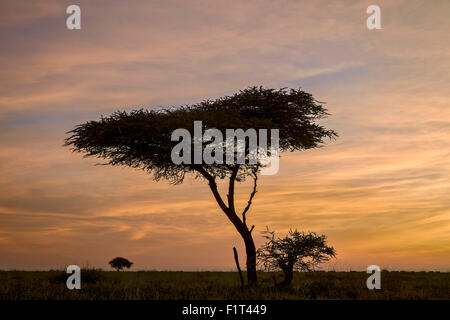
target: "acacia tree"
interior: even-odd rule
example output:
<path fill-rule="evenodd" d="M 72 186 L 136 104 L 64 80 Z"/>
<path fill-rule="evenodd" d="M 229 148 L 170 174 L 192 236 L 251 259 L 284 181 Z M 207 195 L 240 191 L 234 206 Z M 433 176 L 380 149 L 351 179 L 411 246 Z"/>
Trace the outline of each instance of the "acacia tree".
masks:
<path fill-rule="evenodd" d="M 118 271 L 122 270 L 124 268 L 128 268 L 128 269 L 134 264 L 125 258 L 121 257 L 117 257 L 115 258 L 109 262 L 110 266 Z"/>
<path fill-rule="evenodd" d="M 319 235 L 313 232 L 309 233 L 300 232 L 296 230 L 290 230 L 288 234 L 283 238 L 275 238 L 275 232 L 268 229 L 263 233 L 267 241 L 257 252 L 258 262 L 268 271 L 274 271 L 281 270 L 284 274 L 284 280 L 279 285 L 284 286 L 288 286 L 292 283 L 294 270 L 301 271 L 311 271 L 318 265 L 329 260 L 334 257 L 336 253 L 333 247 L 327 245 L 326 239 L 326 235 Z"/>
<path fill-rule="evenodd" d="M 203 130 L 218 129 L 225 137 L 227 129 L 268 129 L 279 129 L 279 152 L 301 150 L 315 148 L 321 145 L 325 138 L 335 138 L 336 133 L 321 126 L 315 122 L 328 115 L 325 108 L 309 94 L 299 89 L 272 89 L 260 87 L 249 87 L 233 95 L 211 100 L 206 100 L 199 103 L 177 107 L 145 110 L 119 111 L 97 121 L 89 121 L 68 132 L 69 136 L 65 141 L 65 146 L 73 146 L 73 151 L 82 152 L 86 155 L 106 159 L 109 165 L 123 165 L 141 169 L 152 174 L 156 181 L 165 179 L 174 184 L 182 183 L 186 175 L 191 174 L 196 178 L 206 180 L 213 195 L 220 208 L 234 226 L 244 241 L 247 258 L 246 262 L 248 283 L 253 284 L 257 282 L 256 267 L 256 250 L 252 235 L 254 226 L 249 227 L 246 217 L 256 193 L 258 174 L 264 164 L 259 160 L 255 163 L 230 163 L 194 164 L 196 162 L 176 164 L 172 161 L 171 155 L 172 149 L 179 143 L 171 139 L 174 130 L 183 128 L 194 134 L 194 121 L 201 121 Z M 243 181 L 248 177 L 253 178 L 253 188 L 249 196 L 246 207 L 240 211 L 235 207 L 235 183 Z M 228 192 L 225 199 L 219 192 L 217 185 L 219 180 L 228 180 Z"/>

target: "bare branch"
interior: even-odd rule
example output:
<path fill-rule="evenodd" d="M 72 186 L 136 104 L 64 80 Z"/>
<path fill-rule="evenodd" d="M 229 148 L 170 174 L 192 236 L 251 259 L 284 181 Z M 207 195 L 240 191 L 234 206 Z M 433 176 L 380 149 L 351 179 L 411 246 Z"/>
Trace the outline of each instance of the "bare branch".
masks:
<path fill-rule="evenodd" d="M 212 176 L 201 166 L 194 166 L 194 170 L 198 171 L 201 174 L 208 180 L 208 184 L 217 202 L 222 210 L 228 215 L 229 208 L 227 207 L 218 191 L 216 182 L 213 176 Z"/>
<path fill-rule="evenodd" d="M 218 190 L 216 182 L 213 176 L 212 176 L 201 166 L 194 166 L 194 169 L 204 176 L 208 181 L 209 186 L 217 202 L 222 210 L 237 229 L 238 231 L 241 230 L 243 224 L 241 220 L 237 215 L 234 210 L 230 210 L 230 208 L 226 206 Z"/>
<path fill-rule="evenodd" d="M 229 182 L 229 189 L 227 197 L 228 199 L 228 206 L 234 213 L 235 211 L 234 199 L 235 187 L 235 183 L 237 174 L 239 170 L 239 164 L 238 164 L 233 167 Z"/>
<path fill-rule="evenodd" d="M 238 255 L 237 251 L 235 247 L 233 247 L 234 255 L 235 262 L 236 264 L 240 279 L 241 283 L 241 286 L 244 287 L 244 280 L 242 274 L 242 273 L 239 262 Z"/>
<path fill-rule="evenodd" d="M 258 177 L 257 175 L 258 167 L 256 167 L 253 171 L 253 175 L 254 183 L 253 190 L 248 201 L 247 205 L 242 213 L 242 219 L 245 226 L 246 224 L 246 214 L 250 208 L 253 199 L 257 191 L 257 181 Z"/>

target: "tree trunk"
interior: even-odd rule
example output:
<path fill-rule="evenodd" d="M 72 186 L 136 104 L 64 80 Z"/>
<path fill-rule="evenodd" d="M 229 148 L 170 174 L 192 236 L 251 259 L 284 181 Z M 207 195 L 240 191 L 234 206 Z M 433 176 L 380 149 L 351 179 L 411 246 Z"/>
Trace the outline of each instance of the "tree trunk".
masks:
<path fill-rule="evenodd" d="M 234 204 L 234 186 L 239 167 L 239 165 L 234 168 L 230 179 L 228 196 L 228 207 L 224 202 L 218 191 L 217 185 L 215 180 L 203 167 L 196 167 L 195 169 L 207 179 L 210 188 L 219 206 L 237 230 L 243 239 L 245 244 L 247 260 L 246 261 L 248 285 L 254 285 L 257 283 L 256 262 L 256 249 L 251 232 L 253 227 L 249 230 L 246 222 L 245 215 L 251 204 L 251 201 L 256 192 L 256 174 L 255 178 L 254 188 L 249 200 L 247 206 L 242 214 L 242 220 L 237 216 Z"/>
<path fill-rule="evenodd" d="M 257 283 L 256 262 L 256 250 L 253 238 L 251 232 L 248 230 L 244 231 L 246 232 L 241 233 L 242 236 L 245 244 L 247 261 L 246 259 L 247 274 L 248 284 L 250 285 L 254 285 Z"/>
<path fill-rule="evenodd" d="M 284 274 L 284 280 L 278 285 L 283 286 L 290 286 L 293 280 L 294 274 L 293 270 L 294 268 L 294 262 L 291 261 L 281 268 Z"/>
<path fill-rule="evenodd" d="M 290 286 L 293 280 L 293 269 L 291 268 L 284 270 L 284 274 L 285 278 L 283 282 L 279 285 L 284 286 Z"/>

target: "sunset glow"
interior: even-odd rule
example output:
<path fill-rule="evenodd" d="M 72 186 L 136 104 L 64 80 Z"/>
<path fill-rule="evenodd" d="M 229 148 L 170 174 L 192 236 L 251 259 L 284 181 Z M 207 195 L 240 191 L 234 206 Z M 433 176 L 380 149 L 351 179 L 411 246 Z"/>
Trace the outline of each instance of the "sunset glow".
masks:
<path fill-rule="evenodd" d="M 282 154 L 278 174 L 260 177 L 258 191 L 248 215 L 257 246 L 263 242 L 260 232 L 268 226 L 282 235 L 291 228 L 324 233 L 337 252 L 337 258 L 323 268 L 327 270 L 363 270 L 373 263 L 385 269 L 450 271 L 450 82 L 450 1 L 377 1 L 382 10 L 382 30 L 366 29 L 366 8 L 372 1 L 266 1 L 224 2 L 198 1 L 134 1 L 134 5 L 115 0 L 77 1 L 82 10 L 82 29 L 68 31 L 65 26 L 66 8 L 72 2 L 60 0 L 39 1 L 1 2 L 0 30 L 0 269 L 56 269 L 72 264 L 106 267 L 112 257 L 125 256 L 134 262 L 134 269 L 177 270 L 231 270 L 234 266 L 232 247 L 236 246 L 243 257 L 243 244 L 238 234 L 219 208 L 205 182 L 188 178 L 182 185 L 172 186 L 164 181 L 156 182 L 142 171 L 123 167 L 95 166 L 100 160 L 83 157 L 62 146 L 67 133 L 76 125 L 119 110 L 188 104 L 231 94 L 249 86 L 302 88 L 324 103 L 330 115 L 323 123 L 340 135 L 319 149 Z M 237 185 L 240 209 L 245 207 L 251 187 L 250 181 Z"/>

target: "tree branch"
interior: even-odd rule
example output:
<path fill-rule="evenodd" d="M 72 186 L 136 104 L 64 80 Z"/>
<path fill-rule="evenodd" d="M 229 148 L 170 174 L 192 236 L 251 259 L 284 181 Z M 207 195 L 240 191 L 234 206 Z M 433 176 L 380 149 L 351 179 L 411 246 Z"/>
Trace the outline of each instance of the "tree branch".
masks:
<path fill-rule="evenodd" d="M 258 168 L 256 167 L 257 168 L 253 170 L 253 175 L 254 183 L 253 190 L 248 201 L 247 205 L 242 213 L 242 220 L 244 224 L 245 226 L 246 224 L 246 214 L 250 208 L 253 198 L 255 195 L 257 191 L 256 189 L 257 187 L 257 178 L 258 180 L 257 172 Z"/>
<path fill-rule="evenodd" d="M 203 167 L 199 166 L 194 166 L 194 170 L 198 171 L 201 174 L 208 180 L 208 184 L 217 202 L 222 210 L 228 215 L 229 209 L 224 202 L 219 192 L 218 191 L 216 182 L 213 176 L 208 173 Z"/>
<path fill-rule="evenodd" d="M 228 206 L 234 213 L 235 211 L 234 199 L 235 187 L 235 182 L 236 178 L 239 168 L 239 164 L 238 164 L 234 166 L 230 177 L 229 184 L 229 189 L 227 197 L 228 199 Z"/>
<path fill-rule="evenodd" d="M 217 202 L 222 210 L 240 233 L 243 234 L 245 226 L 239 217 L 234 210 L 232 210 L 228 207 L 227 207 L 218 191 L 216 182 L 214 177 L 210 174 L 201 166 L 196 165 L 192 168 L 201 174 L 208 180 L 210 188 Z"/>

